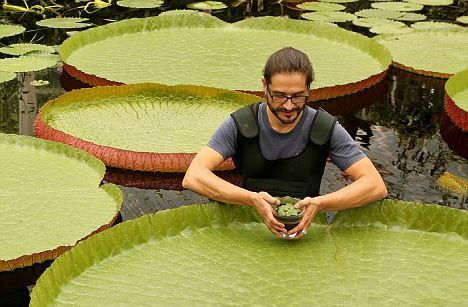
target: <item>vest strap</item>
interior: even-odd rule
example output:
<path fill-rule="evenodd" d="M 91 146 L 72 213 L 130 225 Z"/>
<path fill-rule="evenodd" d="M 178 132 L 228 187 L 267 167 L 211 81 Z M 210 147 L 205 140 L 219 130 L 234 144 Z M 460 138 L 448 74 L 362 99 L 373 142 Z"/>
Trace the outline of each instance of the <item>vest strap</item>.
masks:
<path fill-rule="evenodd" d="M 337 120 L 334 116 L 331 115 L 321 108 L 320 107 L 317 111 L 312 123 L 309 136 L 311 142 L 317 145 L 323 145 L 328 142 L 330 138 Z"/>
<path fill-rule="evenodd" d="M 239 131 L 243 136 L 247 138 L 251 138 L 256 137 L 259 133 L 259 128 L 257 120 L 257 116 L 260 102 L 257 103 L 244 107 L 232 113 L 231 112 L 231 116 L 234 120 Z"/>

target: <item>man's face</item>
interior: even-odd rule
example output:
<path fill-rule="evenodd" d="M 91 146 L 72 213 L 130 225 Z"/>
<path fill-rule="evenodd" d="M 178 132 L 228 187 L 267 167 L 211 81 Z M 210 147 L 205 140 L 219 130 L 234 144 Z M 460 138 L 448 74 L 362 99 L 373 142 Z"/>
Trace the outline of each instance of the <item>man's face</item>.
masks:
<path fill-rule="evenodd" d="M 306 83 L 306 76 L 301 73 L 280 73 L 272 76 L 270 85 L 266 81 L 264 78 L 262 81 L 266 95 L 267 104 L 272 113 L 284 124 L 293 124 L 298 118 L 305 106 L 305 102 L 299 102 L 305 98 L 300 98 L 296 96 L 308 96 L 309 92 Z M 296 97 L 294 104 L 289 98 L 285 103 L 278 102 L 274 102 L 279 99 L 273 96 L 281 96 Z"/>

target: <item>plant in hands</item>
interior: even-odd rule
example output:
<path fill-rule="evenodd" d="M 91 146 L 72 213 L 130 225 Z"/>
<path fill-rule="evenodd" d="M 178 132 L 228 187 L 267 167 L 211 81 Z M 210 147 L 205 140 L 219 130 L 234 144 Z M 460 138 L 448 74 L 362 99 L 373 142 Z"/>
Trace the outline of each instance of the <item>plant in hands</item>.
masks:
<path fill-rule="evenodd" d="M 280 203 L 280 201 L 272 196 L 265 192 L 256 193 L 253 202 L 253 204 L 257 211 L 260 215 L 271 232 L 278 236 L 278 237 L 283 238 L 287 231 L 285 228 L 284 224 L 280 223 L 274 216 L 273 211 L 273 206 L 278 206 Z"/>
<path fill-rule="evenodd" d="M 296 234 L 297 235 L 290 239 L 294 239 L 295 240 L 300 238 L 306 234 L 302 231 L 306 232 L 316 215 L 320 210 L 316 198 L 306 197 L 300 201 L 295 204 L 295 207 L 299 209 L 304 211 L 303 217 L 298 225 L 294 228 L 288 231 L 288 235 Z"/>

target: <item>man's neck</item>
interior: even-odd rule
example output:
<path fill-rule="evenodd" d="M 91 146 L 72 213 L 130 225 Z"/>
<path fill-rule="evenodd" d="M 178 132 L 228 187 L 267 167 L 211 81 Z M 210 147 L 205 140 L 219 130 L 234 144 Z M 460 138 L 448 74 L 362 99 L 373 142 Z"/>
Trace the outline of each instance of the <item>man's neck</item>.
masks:
<path fill-rule="evenodd" d="M 264 107 L 266 108 L 267 116 L 269 122 L 271 126 L 276 132 L 283 133 L 287 133 L 293 130 L 299 122 L 304 113 L 304 109 L 292 124 L 285 124 L 280 121 L 273 113 L 267 105 Z"/>

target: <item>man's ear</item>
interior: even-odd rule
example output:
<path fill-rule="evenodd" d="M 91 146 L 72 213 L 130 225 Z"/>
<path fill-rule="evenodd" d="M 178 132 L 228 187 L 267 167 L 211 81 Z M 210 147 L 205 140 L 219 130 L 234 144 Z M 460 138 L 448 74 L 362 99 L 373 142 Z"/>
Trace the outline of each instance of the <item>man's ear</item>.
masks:
<path fill-rule="evenodd" d="M 263 90 L 265 93 L 267 89 L 267 82 L 265 78 L 263 76 L 262 80 Z"/>

